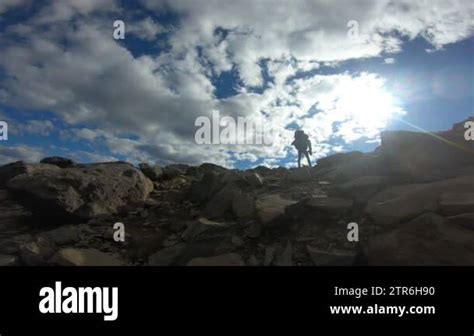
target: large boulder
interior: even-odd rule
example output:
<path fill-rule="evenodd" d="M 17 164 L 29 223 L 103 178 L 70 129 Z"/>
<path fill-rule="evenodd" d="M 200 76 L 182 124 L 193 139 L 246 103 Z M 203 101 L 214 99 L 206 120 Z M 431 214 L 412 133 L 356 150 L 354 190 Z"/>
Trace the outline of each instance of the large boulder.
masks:
<path fill-rule="evenodd" d="M 285 209 L 289 206 L 298 202 L 296 201 L 283 198 L 278 194 L 272 194 L 270 195 L 264 195 L 257 198 L 256 203 L 256 209 L 258 217 L 262 224 L 266 225 L 277 219 L 285 214 Z"/>
<path fill-rule="evenodd" d="M 347 153 L 338 153 L 318 160 L 313 173 L 314 177 L 326 180 L 341 182 L 345 182 L 362 176 L 375 175 L 379 175 L 383 171 L 383 167 L 381 167 L 378 155 L 358 152 L 351 152 Z"/>
<path fill-rule="evenodd" d="M 185 175 L 189 167 L 188 165 L 184 164 L 172 164 L 163 168 L 163 178 L 166 179 L 172 179 L 176 177 L 181 175 Z"/>
<path fill-rule="evenodd" d="M 210 163 L 202 163 L 198 168 L 200 172 L 204 173 L 209 172 L 220 173 L 224 173 L 228 171 L 228 169 L 218 165 Z"/>
<path fill-rule="evenodd" d="M 258 188 L 263 186 L 264 182 L 263 178 L 257 173 L 255 172 L 246 172 L 244 176 L 246 181 L 250 184 L 249 185 L 255 188 Z"/>
<path fill-rule="evenodd" d="M 223 184 L 222 179 L 222 175 L 212 172 L 208 172 L 198 181 L 194 182 L 191 186 L 189 190 L 189 196 L 191 200 L 198 202 L 204 202 L 209 200 L 222 188 Z"/>
<path fill-rule="evenodd" d="M 252 215 L 255 211 L 255 201 L 253 197 L 248 193 L 238 192 L 236 192 L 233 197 L 232 204 L 232 208 L 234 215 L 240 218 L 241 217 L 247 217 Z"/>
<path fill-rule="evenodd" d="M 54 169 L 39 170 L 17 176 L 7 182 L 7 187 L 14 192 L 22 194 L 27 202 L 41 215 L 49 216 L 62 215 L 71 215 L 83 218 L 90 218 L 96 216 L 117 213 L 123 206 L 135 203 L 144 202 L 153 188 L 152 182 L 133 166 L 126 163 L 119 162 L 115 163 L 105 163 L 52 170 Z"/>
<path fill-rule="evenodd" d="M 0 188 L 4 188 L 7 181 L 13 178 L 18 175 L 31 173 L 37 171 L 44 171 L 48 170 L 51 171 L 55 171 L 59 169 L 57 166 L 48 164 L 34 164 L 26 163 L 22 161 L 18 161 L 0 167 Z"/>
<path fill-rule="evenodd" d="M 233 183 L 227 183 L 219 192 L 215 194 L 212 198 L 207 204 L 204 210 L 204 216 L 211 218 L 218 218 L 223 216 L 226 212 L 232 208 L 232 204 L 233 200 L 236 196 L 240 194 L 240 189 Z"/>
<path fill-rule="evenodd" d="M 259 174 L 267 174 L 271 172 L 273 170 L 270 168 L 265 166 L 261 166 L 261 165 L 254 168 L 248 170 L 254 172 L 255 172 Z"/>
<path fill-rule="evenodd" d="M 196 166 L 189 167 L 186 171 L 186 175 L 194 177 L 199 180 L 202 179 L 205 174 L 211 173 L 218 174 L 222 174 L 228 171 L 229 170 L 225 168 L 211 163 L 204 163 L 201 165 L 196 167 Z"/>
<path fill-rule="evenodd" d="M 55 157 L 47 157 L 40 161 L 40 163 L 49 164 L 54 165 L 60 168 L 65 168 L 73 166 L 75 164 L 74 161 L 71 160 L 63 157 L 53 156 Z"/>
<path fill-rule="evenodd" d="M 435 213 L 428 213 L 422 215 L 411 221 L 400 226 L 395 229 L 385 233 L 371 237 L 363 247 L 364 253 L 370 265 L 432 266 L 453 265 L 465 265 L 474 266 L 474 233 L 470 230 L 460 226 L 454 225 Z"/>
<path fill-rule="evenodd" d="M 241 187 L 249 185 L 249 182 L 245 179 L 245 174 L 240 171 L 234 170 L 232 170 L 225 173 L 221 174 L 220 175 L 222 184 L 225 185 L 232 183 Z"/>
<path fill-rule="evenodd" d="M 362 160 L 366 158 L 366 154 L 361 152 L 355 151 L 353 152 L 342 153 L 338 153 L 322 158 L 318 159 L 317 163 L 317 167 L 322 169 L 323 168 L 332 168 L 343 165 L 348 164 L 346 163 Z"/>
<path fill-rule="evenodd" d="M 248 193 L 241 190 L 250 191 L 263 185 L 263 181 L 259 175 L 255 173 L 244 173 L 237 171 L 226 171 L 223 173 L 216 173 L 212 171 L 206 172 L 202 179 L 193 183 L 190 188 L 188 195 L 191 200 L 201 203 L 206 203 L 204 211 L 204 216 L 211 218 L 217 218 L 222 216 L 229 210 L 234 210 L 234 214 L 241 218 L 250 215 L 253 211 L 253 202 L 250 195 L 241 195 Z"/>
<path fill-rule="evenodd" d="M 162 177 L 163 173 L 163 169 L 159 166 L 156 165 L 152 166 L 147 163 L 139 163 L 139 168 L 143 174 L 151 180 L 153 181 L 157 181 Z"/>
<path fill-rule="evenodd" d="M 381 144 L 380 151 L 386 171 L 393 175 L 398 175 L 416 181 L 425 182 L 443 179 L 455 176 L 457 171 L 465 167 L 474 165 L 474 142 L 465 140 L 464 135 L 465 131 L 464 122 L 454 125 L 452 129 L 447 131 L 432 133 L 411 132 L 407 131 L 386 131 L 381 133 Z"/>

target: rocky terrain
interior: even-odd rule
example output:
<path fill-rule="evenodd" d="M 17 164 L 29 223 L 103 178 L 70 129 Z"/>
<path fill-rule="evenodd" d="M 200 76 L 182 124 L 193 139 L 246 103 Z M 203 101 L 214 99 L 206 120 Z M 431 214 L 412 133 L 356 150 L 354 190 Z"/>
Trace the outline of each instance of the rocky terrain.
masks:
<path fill-rule="evenodd" d="M 83 165 L 58 157 L 47 158 L 36 164 L 17 162 L 0 167 L 0 265 L 144 265 L 159 266 L 182 265 L 246 265 L 250 266 L 331 265 L 474 265 L 474 143 L 464 140 L 464 122 L 454 125 L 451 130 L 434 134 L 401 131 L 381 133 L 382 143 L 373 153 L 350 152 L 333 155 L 319 160 L 315 167 L 294 169 L 258 167 L 247 171 L 229 170 L 211 163 L 195 167 L 177 164 L 164 167 L 141 164 L 137 167 L 124 162 L 117 162 Z M 114 241 L 114 225 L 118 221 L 125 226 L 125 241 Z M 359 241 L 348 241 L 348 223 L 358 223 Z"/>

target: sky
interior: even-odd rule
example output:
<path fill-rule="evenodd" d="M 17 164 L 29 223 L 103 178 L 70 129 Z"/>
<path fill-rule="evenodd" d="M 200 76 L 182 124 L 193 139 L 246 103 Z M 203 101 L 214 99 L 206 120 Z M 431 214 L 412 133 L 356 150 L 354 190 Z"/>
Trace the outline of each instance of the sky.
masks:
<path fill-rule="evenodd" d="M 257 165 L 294 167 L 296 151 L 291 145 L 295 129 L 304 129 L 313 144 L 313 161 L 334 153 L 356 150 L 370 151 L 380 145 L 380 132 L 384 130 L 415 130 L 440 131 L 474 115 L 474 5 L 468 0 L 393 1 L 389 0 L 295 0 L 291 1 L 275 0 L 139 0 L 134 2 L 114 0 L 0 0 L 0 120 L 8 123 L 9 140 L 0 142 L 0 165 L 19 160 L 36 162 L 47 156 L 65 156 L 79 162 L 95 162 L 123 160 L 133 163 L 146 162 L 162 165 L 181 163 L 193 165 L 210 162 L 231 168 L 246 169 Z M 251 124 L 263 124 L 271 129 L 271 145 L 245 142 L 203 144 L 195 142 L 198 117 L 211 117 L 216 110 L 221 117 L 220 131 L 230 122 L 243 118 Z M 114 24 L 118 19 L 124 23 L 124 39 L 114 39 Z"/>

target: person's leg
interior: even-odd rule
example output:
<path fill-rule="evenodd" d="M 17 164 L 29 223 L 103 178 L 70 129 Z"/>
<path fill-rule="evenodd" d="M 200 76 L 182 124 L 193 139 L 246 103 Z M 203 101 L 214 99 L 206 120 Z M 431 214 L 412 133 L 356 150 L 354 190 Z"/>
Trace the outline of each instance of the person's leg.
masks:
<path fill-rule="evenodd" d="M 305 152 L 305 155 L 307 159 L 309 167 L 311 167 L 311 163 L 310 159 L 309 154 L 308 152 Z"/>
<path fill-rule="evenodd" d="M 301 167 L 301 163 L 302 153 L 301 151 L 298 151 L 298 167 Z"/>

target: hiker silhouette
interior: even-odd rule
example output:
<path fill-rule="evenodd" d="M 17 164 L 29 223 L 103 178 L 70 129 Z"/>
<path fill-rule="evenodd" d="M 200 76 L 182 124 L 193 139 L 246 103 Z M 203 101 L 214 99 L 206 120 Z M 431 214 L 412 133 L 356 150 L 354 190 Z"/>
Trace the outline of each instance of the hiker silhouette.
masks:
<path fill-rule="evenodd" d="M 305 155 L 307 159 L 308 163 L 308 164 L 311 168 L 311 163 L 309 155 L 312 155 L 312 148 L 311 143 L 307 134 L 305 134 L 303 130 L 296 130 L 294 134 L 294 140 L 291 144 L 297 149 L 298 153 L 298 167 L 301 167 L 301 161 L 302 155 Z"/>

